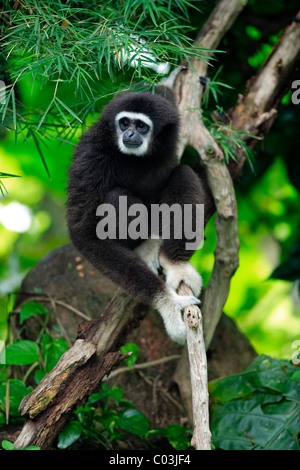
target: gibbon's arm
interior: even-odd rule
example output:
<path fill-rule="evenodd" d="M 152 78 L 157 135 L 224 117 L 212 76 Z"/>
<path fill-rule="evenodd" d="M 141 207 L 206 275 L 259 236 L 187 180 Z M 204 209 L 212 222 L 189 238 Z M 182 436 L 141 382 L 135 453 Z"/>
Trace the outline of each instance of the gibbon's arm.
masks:
<path fill-rule="evenodd" d="M 186 339 L 186 328 L 181 315 L 182 309 L 189 305 L 201 303 L 193 296 L 180 296 L 160 278 L 155 273 L 150 270 L 146 264 L 136 253 L 125 246 L 122 246 L 113 240 L 100 240 L 94 239 L 86 240 L 77 236 L 72 237 L 72 230 L 69 231 L 74 244 L 79 250 L 94 266 L 140 301 L 151 305 L 158 310 L 161 315 L 165 325 L 167 332 L 172 339 L 180 344 L 184 344 Z"/>

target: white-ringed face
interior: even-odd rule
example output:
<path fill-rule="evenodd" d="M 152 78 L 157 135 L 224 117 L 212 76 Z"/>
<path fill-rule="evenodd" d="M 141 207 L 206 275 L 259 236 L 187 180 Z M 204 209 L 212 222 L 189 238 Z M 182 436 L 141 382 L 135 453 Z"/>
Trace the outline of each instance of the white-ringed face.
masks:
<path fill-rule="evenodd" d="M 149 151 L 153 130 L 153 122 L 146 114 L 128 111 L 120 111 L 115 118 L 115 123 L 119 150 L 123 153 L 128 155 L 143 156 Z"/>

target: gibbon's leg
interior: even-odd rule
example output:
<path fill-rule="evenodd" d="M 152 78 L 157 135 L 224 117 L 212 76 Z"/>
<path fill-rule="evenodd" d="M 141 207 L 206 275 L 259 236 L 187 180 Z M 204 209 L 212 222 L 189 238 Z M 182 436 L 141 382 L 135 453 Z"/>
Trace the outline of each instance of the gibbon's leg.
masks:
<path fill-rule="evenodd" d="M 141 301 L 151 305 L 158 310 L 162 317 L 167 332 L 173 341 L 184 344 L 186 337 L 186 328 L 182 318 L 182 309 L 189 305 L 201 303 L 193 296 L 180 296 L 150 268 L 148 263 L 141 259 L 136 250 L 140 253 L 146 250 L 132 245 L 137 240 L 113 240 L 108 239 L 104 240 L 95 240 L 91 241 L 87 244 L 83 243 L 78 249 L 101 271 L 130 293 Z M 128 207 L 133 204 L 142 203 L 138 199 L 123 188 L 115 188 L 108 193 L 105 199 L 104 203 L 112 204 L 116 208 L 118 216 L 119 208 L 119 196 L 127 196 Z M 153 243 L 154 250 L 151 250 L 157 255 L 159 239 L 157 243 Z M 145 244 L 152 240 L 147 240 L 141 244 Z"/>
<path fill-rule="evenodd" d="M 127 233 L 128 235 L 125 240 L 119 240 L 122 244 L 134 249 L 135 253 L 140 257 L 155 274 L 160 273 L 160 267 L 158 259 L 158 256 L 161 243 L 161 239 L 157 237 L 151 238 L 150 231 L 149 208 L 144 204 L 142 200 L 135 196 L 126 189 L 124 188 L 115 188 L 106 195 L 105 203 L 111 203 L 115 208 L 117 213 L 116 222 L 116 232 L 119 233 L 120 225 L 120 221 L 127 225 L 122 227 L 122 232 L 123 234 Z M 124 201 L 120 204 L 119 196 L 126 197 L 126 205 L 127 211 L 131 206 L 137 209 L 132 211 L 140 217 L 137 229 L 139 229 L 139 223 L 146 225 L 141 229 L 144 239 L 130 239 L 131 232 L 127 230 L 129 224 L 133 222 L 134 218 L 134 215 L 130 216 L 131 215 L 124 216 L 120 219 L 119 215 L 120 211 L 124 211 Z M 139 213 L 137 204 L 145 207 L 145 214 L 147 211 L 147 215 Z"/>
<path fill-rule="evenodd" d="M 191 168 L 185 165 L 178 165 L 172 172 L 168 181 L 168 185 L 164 189 L 161 195 L 160 204 L 165 203 L 169 205 L 178 204 L 181 208 L 181 212 L 182 216 L 181 220 L 176 220 L 176 216 L 170 211 L 170 238 L 164 238 L 159 256 L 159 262 L 166 276 L 166 282 L 175 292 L 183 280 L 192 290 L 195 296 L 198 297 L 201 291 L 202 285 L 202 279 L 200 275 L 189 261 L 196 248 L 192 249 L 187 249 L 187 245 L 190 241 L 187 236 L 187 227 L 184 226 L 184 212 L 188 203 L 191 216 L 189 220 L 191 223 L 189 234 L 196 233 L 199 224 L 200 226 L 200 230 L 203 231 L 203 224 L 200 224 L 197 218 L 196 204 L 204 204 L 204 192 L 200 180 Z M 195 235 L 203 240 L 203 233 Z M 179 238 L 174 238 L 174 228 L 177 232 L 175 236 Z"/>
<path fill-rule="evenodd" d="M 146 240 L 137 246 L 134 250 L 138 255 L 147 265 L 155 274 L 161 274 L 161 267 L 159 263 L 159 252 L 162 242 L 161 238 L 151 238 Z"/>

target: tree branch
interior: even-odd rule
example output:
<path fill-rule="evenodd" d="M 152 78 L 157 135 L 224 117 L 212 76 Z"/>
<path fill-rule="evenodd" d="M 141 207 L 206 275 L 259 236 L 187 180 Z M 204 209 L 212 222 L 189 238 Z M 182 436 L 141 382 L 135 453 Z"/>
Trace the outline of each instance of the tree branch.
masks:
<path fill-rule="evenodd" d="M 180 150 L 180 156 L 185 147 L 190 145 L 196 149 L 200 157 L 194 168 L 207 185 L 207 199 L 205 203 L 205 222 L 217 211 L 215 222 L 217 234 L 217 243 L 214 268 L 208 285 L 203 294 L 202 310 L 204 319 L 204 335 L 207 350 L 221 315 L 223 307 L 228 296 L 230 280 L 238 265 L 238 253 L 239 243 L 237 234 L 236 207 L 233 190 L 228 173 L 222 166 L 224 162 L 222 155 L 202 122 L 200 112 L 194 100 L 195 96 L 201 98 L 202 91 L 198 81 L 192 78 L 192 71 L 188 70 L 187 75 L 179 75 L 175 87 L 183 116 L 183 138 Z M 294 22 L 286 27 L 282 35 L 262 69 L 249 81 L 245 95 L 240 97 L 238 103 L 228 112 L 228 121 L 234 129 L 246 131 L 263 138 L 270 128 L 277 114 L 277 109 L 282 97 L 290 86 L 290 81 L 293 76 L 293 71 L 300 59 L 300 22 Z M 185 352 L 180 363 L 180 372 L 176 373 L 177 381 L 191 422 L 192 415 L 191 394 L 187 388 L 190 382 L 188 366 L 188 357 Z M 205 33 L 211 38 L 208 46 L 216 48 L 222 36 L 212 31 L 216 10 L 220 4 L 219 3 L 197 38 L 205 43 Z M 238 178 L 247 157 L 241 149 L 236 157 L 238 162 L 230 161 L 228 168 L 231 178 Z M 208 65 L 195 62 L 196 73 L 205 77 Z M 247 139 L 248 146 L 254 147 L 258 141 L 253 139 Z M 234 8 L 234 2 L 222 2 L 222 8 L 228 4 Z M 227 15 L 223 14 L 225 24 L 230 24 Z M 209 154 L 215 155 L 213 159 L 209 162 Z M 223 22 L 221 17 L 218 23 Z"/>
<path fill-rule="evenodd" d="M 187 346 L 188 352 L 191 383 L 192 397 L 193 423 L 194 432 L 192 437 L 191 444 L 197 450 L 211 450 L 211 435 L 209 427 L 209 401 L 208 390 L 207 367 L 207 362 L 202 323 L 202 316 L 199 307 L 192 305 L 184 309 L 184 319 L 187 329 Z M 179 295 L 192 295 L 192 291 L 182 282 L 178 290 Z"/>
<path fill-rule="evenodd" d="M 196 150 L 199 156 L 202 170 L 205 174 L 205 178 L 214 202 L 210 204 L 210 209 L 215 208 L 217 213 L 215 222 L 217 234 L 217 247 L 215 253 L 215 262 L 211 278 L 205 291 L 202 307 L 204 322 L 206 348 L 208 348 L 214 332 L 222 313 L 229 292 L 230 280 L 238 266 L 238 256 L 239 246 L 237 222 L 237 210 L 233 184 L 222 152 L 203 123 L 201 112 L 202 86 L 197 76 L 206 76 L 208 64 L 197 59 L 192 62 L 193 68 L 187 69 L 186 73 L 179 75 L 174 88 L 176 93 L 182 122 L 181 135 L 180 156 L 183 152 L 185 147 L 190 146 Z M 223 0 L 216 6 L 196 39 L 195 44 L 199 46 L 215 49 L 223 37 L 247 2 L 236 0 L 230 2 Z"/>

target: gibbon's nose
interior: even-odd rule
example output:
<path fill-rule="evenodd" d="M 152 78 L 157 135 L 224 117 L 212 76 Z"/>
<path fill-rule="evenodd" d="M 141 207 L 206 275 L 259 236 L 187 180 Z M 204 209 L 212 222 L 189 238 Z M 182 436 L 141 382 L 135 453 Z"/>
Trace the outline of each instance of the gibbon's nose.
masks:
<path fill-rule="evenodd" d="M 127 130 L 124 134 L 124 139 L 130 141 L 130 140 L 134 140 L 135 138 L 135 131 L 131 129 Z"/>
<path fill-rule="evenodd" d="M 141 144 L 141 140 L 137 133 L 133 130 L 131 129 L 126 130 L 123 135 L 123 140 L 124 144 L 132 145 L 137 146 Z"/>

